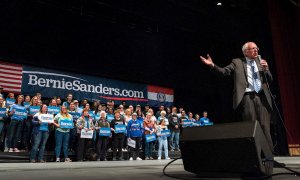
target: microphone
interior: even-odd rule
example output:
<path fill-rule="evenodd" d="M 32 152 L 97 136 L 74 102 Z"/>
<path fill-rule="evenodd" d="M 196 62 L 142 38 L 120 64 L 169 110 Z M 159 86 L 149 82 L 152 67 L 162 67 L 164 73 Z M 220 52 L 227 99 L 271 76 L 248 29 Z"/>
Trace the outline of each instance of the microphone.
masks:
<path fill-rule="evenodd" d="M 259 55 L 257 55 L 257 57 L 260 63 L 262 60 L 260 55 Z"/>

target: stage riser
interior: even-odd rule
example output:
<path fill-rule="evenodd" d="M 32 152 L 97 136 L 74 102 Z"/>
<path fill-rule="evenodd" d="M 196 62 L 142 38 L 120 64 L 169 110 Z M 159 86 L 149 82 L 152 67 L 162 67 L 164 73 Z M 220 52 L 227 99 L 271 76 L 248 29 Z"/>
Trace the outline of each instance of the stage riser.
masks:
<path fill-rule="evenodd" d="M 29 162 L 29 156 L 30 156 L 28 152 L 21 152 L 17 153 L 13 152 L 0 152 L 0 163 L 12 163 Z M 47 162 L 51 162 L 55 161 L 55 153 L 53 152 L 48 152 L 50 151 L 46 152 L 45 151 L 44 158 Z M 93 161 L 97 160 L 97 156 L 94 151 L 93 149 L 91 152 L 92 153 L 86 153 L 85 159 L 87 160 L 85 161 Z M 176 158 L 181 156 L 181 155 L 180 151 L 169 151 L 169 157 L 172 158 Z M 76 154 L 72 152 L 71 153 L 70 151 L 69 156 L 73 161 L 76 161 Z M 128 151 L 123 151 L 123 155 L 125 160 L 128 160 L 129 156 L 128 158 L 129 154 Z M 111 151 L 107 153 L 107 160 L 112 160 L 112 153 Z M 153 154 L 153 158 L 156 159 L 158 155 L 158 151 L 154 151 Z M 144 153 L 142 152 L 140 152 L 139 158 L 140 156 L 143 160 L 144 158 Z M 162 152 L 162 159 L 164 159 L 164 152 Z M 62 160 L 64 159 L 62 158 L 61 158 Z"/>

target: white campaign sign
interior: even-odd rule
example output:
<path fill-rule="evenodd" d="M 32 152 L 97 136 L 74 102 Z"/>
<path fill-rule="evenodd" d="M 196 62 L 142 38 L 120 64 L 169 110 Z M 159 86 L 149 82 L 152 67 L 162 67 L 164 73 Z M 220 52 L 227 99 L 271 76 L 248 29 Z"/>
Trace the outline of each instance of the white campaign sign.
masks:
<path fill-rule="evenodd" d="M 127 145 L 134 148 L 136 147 L 136 141 L 129 138 L 127 140 Z"/>
<path fill-rule="evenodd" d="M 81 130 L 81 134 L 80 138 L 84 138 L 91 139 L 93 138 L 93 133 L 94 131 L 93 130 L 89 130 L 87 131 L 84 129 Z"/>
<path fill-rule="evenodd" d="M 53 123 L 54 121 L 53 115 L 51 114 L 42 114 L 40 115 L 39 115 L 38 119 L 42 121 L 44 123 Z"/>

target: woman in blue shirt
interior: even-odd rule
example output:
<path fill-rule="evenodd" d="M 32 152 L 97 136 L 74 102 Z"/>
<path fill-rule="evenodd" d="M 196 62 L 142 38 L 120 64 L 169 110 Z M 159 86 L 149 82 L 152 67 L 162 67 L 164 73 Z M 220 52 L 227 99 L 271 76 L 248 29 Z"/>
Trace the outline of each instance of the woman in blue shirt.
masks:
<path fill-rule="evenodd" d="M 44 163 L 45 162 L 43 157 L 44 155 L 45 146 L 49 136 L 49 129 L 48 125 L 53 124 L 50 122 L 43 122 L 43 119 L 45 119 L 45 117 L 44 115 L 48 114 L 48 108 L 46 104 L 43 104 L 41 107 L 39 112 L 34 115 L 32 120 L 33 130 L 32 132 L 33 136 L 33 145 L 31 151 L 30 158 L 30 162 L 35 163 L 36 161 L 36 155 L 38 150 L 38 162 Z M 53 120 L 53 115 L 51 115 L 51 116 Z"/>
<path fill-rule="evenodd" d="M 22 129 L 23 122 L 27 117 L 27 112 L 25 108 L 22 104 L 24 100 L 24 96 L 22 95 L 18 95 L 17 98 L 17 102 L 11 106 L 9 115 L 11 115 L 11 121 L 9 127 L 9 131 L 7 145 L 9 149 L 9 152 L 20 152 L 18 148 L 17 147 L 17 141 L 21 139 Z"/>

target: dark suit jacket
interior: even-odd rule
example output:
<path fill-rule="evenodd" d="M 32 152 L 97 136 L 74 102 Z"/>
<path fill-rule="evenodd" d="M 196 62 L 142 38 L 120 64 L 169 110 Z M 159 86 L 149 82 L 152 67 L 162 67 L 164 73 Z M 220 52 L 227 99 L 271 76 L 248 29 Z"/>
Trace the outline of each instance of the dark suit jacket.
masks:
<path fill-rule="evenodd" d="M 223 76 L 233 75 L 234 82 L 233 99 L 233 108 L 236 110 L 242 100 L 243 96 L 244 96 L 245 90 L 248 86 L 247 73 L 247 65 L 246 58 L 236 58 L 238 59 L 233 59 L 231 63 L 227 66 L 223 68 L 220 67 L 216 65 L 214 65 L 213 70 L 219 74 Z M 259 60 L 255 60 L 257 65 L 260 76 L 260 79 L 262 83 L 262 88 L 264 95 L 265 95 L 268 102 L 270 108 L 272 109 L 272 103 L 270 94 L 267 85 L 266 80 L 263 74 L 264 72 L 266 75 L 267 80 L 268 78 L 268 82 L 271 82 L 273 79 L 271 74 L 270 71 L 263 71 L 261 66 L 259 62 Z"/>

